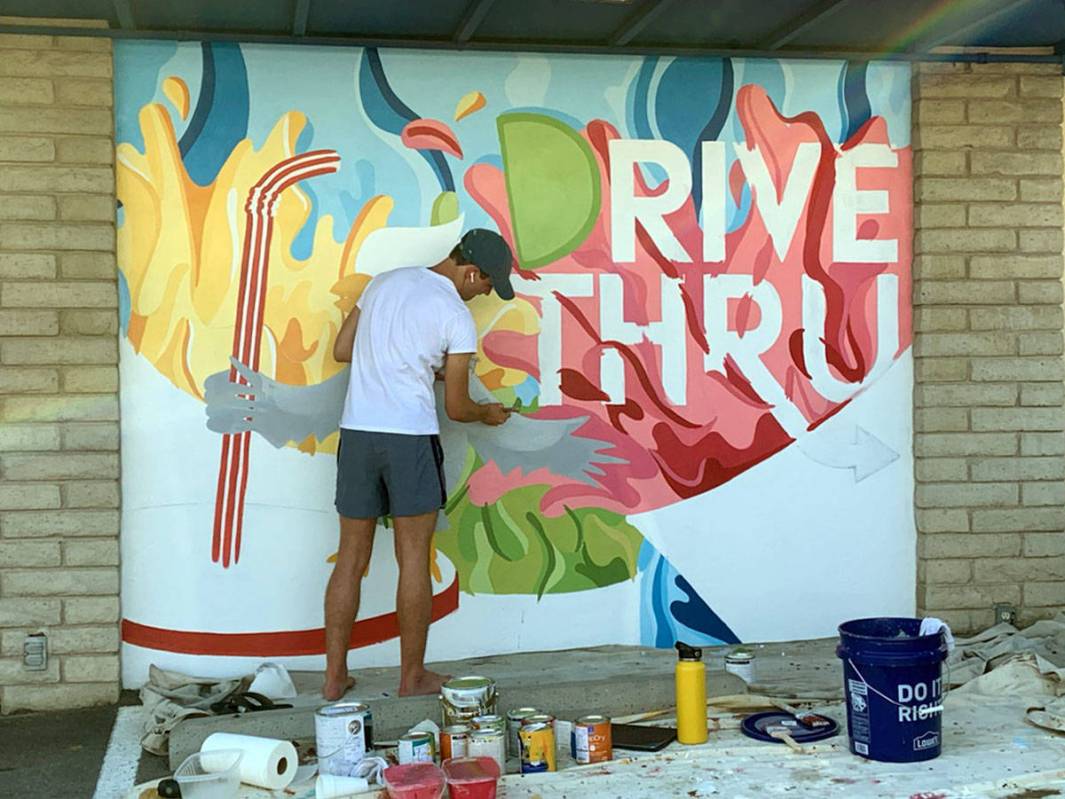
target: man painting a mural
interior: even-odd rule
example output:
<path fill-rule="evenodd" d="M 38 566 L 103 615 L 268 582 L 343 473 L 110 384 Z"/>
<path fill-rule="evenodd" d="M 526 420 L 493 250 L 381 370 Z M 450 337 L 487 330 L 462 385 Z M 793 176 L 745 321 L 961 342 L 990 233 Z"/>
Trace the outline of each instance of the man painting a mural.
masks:
<path fill-rule="evenodd" d="M 340 519 L 340 545 L 325 600 L 326 671 L 323 697 L 338 700 L 355 682 L 348 677 L 347 656 L 351 628 L 357 614 L 362 577 L 368 568 L 379 517 L 392 516 L 399 573 L 396 598 L 401 654 L 400 695 L 436 694 L 445 678 L 424 668 L 425 648 L 431 612 L 430 551 L 438 513 L 447 500 L 433 383 L 435 374 L 443 368 L 446 416 L 453 421 L 497 426 L 505 422 L 509 412 L 499 403 L 478 403 L 469 398 L 469 363 L 477 348 L 476 326 L 464 302 L 494 290 L 505 301 L 515 297 L 510 282 L 512 255 L 507 243 L 495 232 L 479 228 L 468 232 L 447 257 L 430 268 L 408 267 L 377 276 L 369 284 L 339 331 L 332 353 L 338 362 L 350 362 L 349 383 L 340 424 L 336 503 Z"/>
<path fill-rule="evenodd" d="M 777 602 L 769 615 L 749 600 L 751 583 L 784 587 L 795 569 L 834 569 L 850 575 L 850 615 L 910 601 L 904 578 L 884 581 L 880 595 L 842 563 L 856 554 L 900 571 L 913 561 L 894 531 L 912 522 L 901 455 L 910 417 L 893 413 L 910 391 L 910 164 L 907 72 L 896 65 L 800 64 L 765 59 L 605 58 L 594 76 L 570 58 L 517 55 L 423 57 L 372 49 L 291 54 L 219 43 L 196 47 L 142 43 L 124 51 L 153 65 L 153 81 L 128 86 L 118 111 L 119 259 L 122 277 L 124 463 L 137 478 L 124 487 L 124 680 L 137 685 L 153 662 L 218 675 L 270 658 L 295 669 L 322 669 L 329 639 L 327 697 L 343 694 L 350 666 L 411 665 L 401 692 L 433 691 L 437 677 L 422 670 L 426 592 L 395 587 L 430 574 L 428 661 L 506 652 L 633 642 L 664 646 L 822 633 L 839 612 L 829 604 Z M 347 465 L 349 432 L 383 434 L 408 398 L 374 405 L 370 419 L 340 421 L 359 361 L 360 339 L 374 293 L 410 269 L 467 302 L 474 330 L 439 336 L 423 377 L 440 364 L 457 379 L 419 384 L 421 423 L 399 435 L 440 436 L 436 457 L 417 460 L 434 476 L 442 452 L 445 504 L 435 483 L 412 506 L 347 505 L 346 487 L 377 486 L 370 463 Z M 503 292 L 475 253 L 435 273 L 467 229 L 483 229 L 513 260 L 513 293 Z M 465 399 L 509 417 L 503 426 L 457 421 L 447 395 L 467 377 Z M 259 92 L 260 78 L 279 69 L 306 77 L 307 91 Z M 364 581 L 375 516 L 421 517 L 414 536 L 380 523 Z M 336 509 L 362 531 L 336 548 Z M 420 564 L 403 577 L 384 541 L 395 535 L 400 561 Z M 320 599 L 329 582 L 333 619 L 323 627 Z M 158 451 L 177 452 L 182 469 L 159 464 Z"/>

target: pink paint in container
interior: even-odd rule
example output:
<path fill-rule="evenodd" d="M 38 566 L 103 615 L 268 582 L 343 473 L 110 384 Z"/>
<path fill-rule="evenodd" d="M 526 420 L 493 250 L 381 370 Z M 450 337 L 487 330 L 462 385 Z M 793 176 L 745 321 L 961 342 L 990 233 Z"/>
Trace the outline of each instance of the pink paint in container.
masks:
<path fill-rule="evenodd" d="M 389 767 L 382 773 L 389 799 L 442 799 L 446 785 L 444 773 L 440 768 L 431 763 L 411 763 Z"/>
<path fill-rule="evenodd" d="M 500 774 L 499 765 L 493 757 L 471 757 L 469 758 L 455 758 L 444 761 L 443 769 L 450 792 L 451 799 L 495 799 L 497 792 L 497 785 Z"/>

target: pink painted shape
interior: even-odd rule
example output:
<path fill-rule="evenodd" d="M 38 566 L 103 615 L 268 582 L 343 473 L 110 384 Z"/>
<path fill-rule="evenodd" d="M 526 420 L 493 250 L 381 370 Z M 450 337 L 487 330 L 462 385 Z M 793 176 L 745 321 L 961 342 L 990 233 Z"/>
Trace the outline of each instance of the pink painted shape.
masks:
<path fill-rule="evenodd" d="M 447 124 L 438 120 L 421 118 L 409 122 L 401 131 L 401 141 L 408 147 L 415 150 L 437 150 L 446 152 L 458 158 L 463 158 L 463 153 L 457 137 Z"/>

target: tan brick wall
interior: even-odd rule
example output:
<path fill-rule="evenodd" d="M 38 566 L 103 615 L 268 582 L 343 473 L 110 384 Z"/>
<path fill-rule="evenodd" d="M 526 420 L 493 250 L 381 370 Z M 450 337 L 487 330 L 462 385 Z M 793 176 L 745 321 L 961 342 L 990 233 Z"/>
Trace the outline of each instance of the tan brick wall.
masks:
<path fill-rule="evenodd" d="M 1018 605 L 1021 623 L 1053 615 L 1065 605 L 1065 390 L 1063 383 L 1062 240 L 1063 236 L 1062 85 L 1060 66 L 1027 64 L 923 64 L 914 69 L 913 133 L 915 193 L 914 311 L 916 374 L 914 403 L 919 612 L 945 617 L 957 630 L 970 631 L 991 624 L 993 602 Z"/>
<path fill-rule="evenodd" d="M 111 703 L 118 697 L 118 561 L 119 503 L 117 341 L 111 47 L 107 39 L 0 35 L 0 488 L 0 712 Z M 20 659 L 24 635 L 40 631 L 48 633 L 50 656 L 47 672 L 24 672 Z"/>

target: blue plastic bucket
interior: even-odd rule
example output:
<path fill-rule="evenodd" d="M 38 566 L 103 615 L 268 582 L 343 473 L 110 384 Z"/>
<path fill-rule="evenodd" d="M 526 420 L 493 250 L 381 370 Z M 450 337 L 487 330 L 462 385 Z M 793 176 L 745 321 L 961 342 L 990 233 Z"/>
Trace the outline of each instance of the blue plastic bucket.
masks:
<path fill-rule="evenodd" d="M 919 636 L 921 620 L 908 618 L 871 618 L 849 621 L 839 626 L 840 642 L 836 651 L 843 664 L 850 747 L 854 754 L 873 760 L 888 762 L 915 762 L 933 759 L 941 753 L 942 703 L 943 696 L 942 663 L 948 653 L 943 633 Z"/>

